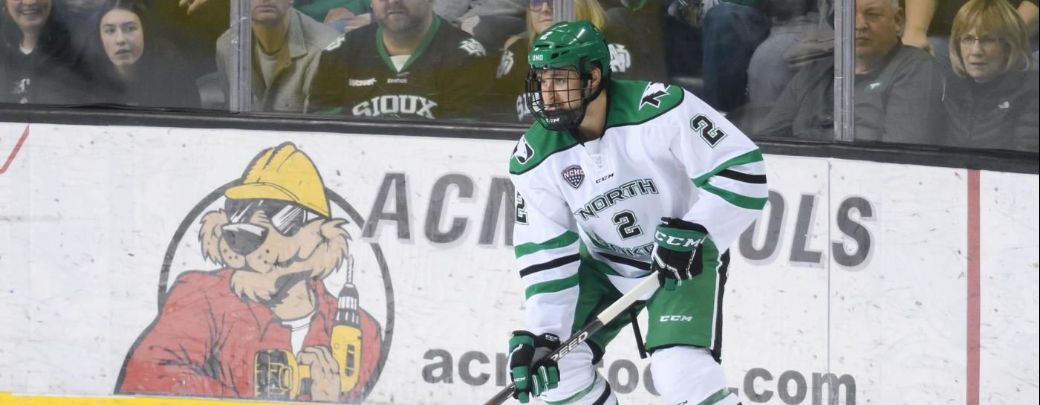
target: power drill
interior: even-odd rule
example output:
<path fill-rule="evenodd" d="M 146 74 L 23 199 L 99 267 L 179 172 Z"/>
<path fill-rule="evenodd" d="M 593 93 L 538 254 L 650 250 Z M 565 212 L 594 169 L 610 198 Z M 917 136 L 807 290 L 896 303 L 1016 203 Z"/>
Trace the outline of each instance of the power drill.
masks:
<path fill-rule="evenodd" d="M 330 338 L 331 351 L 339 367 L 340 392 L 349 392 L 359 383 L 362 354 L 361 345 L 362 340 L 360 323 L 359 302 L 359 295 L 356 287 L 353 283 L 353 271 L 347 271 L 347 282 L 341 290 L 338 297 L 336 314 Z M 310 366 L 299 364 L 291 351 L 283 349 L 267 349 L 259 351 L 255 354 L 254 391 L 254 398 L 281 400 L 293 400 L 303 393 L 309 393 L 310 377 Z"/>

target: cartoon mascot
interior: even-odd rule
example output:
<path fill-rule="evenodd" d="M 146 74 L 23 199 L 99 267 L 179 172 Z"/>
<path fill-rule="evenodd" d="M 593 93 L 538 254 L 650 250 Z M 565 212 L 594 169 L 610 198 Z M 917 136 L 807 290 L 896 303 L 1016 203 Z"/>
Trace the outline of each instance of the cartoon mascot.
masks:
<path fill-rule="evenodd" d="M 156 319 L 129 351 L 115 392 L 330 402 L 359 402 L 378 363 L 382 343 L 379 324 L 358 305 L 349 252 L 350 236 L 342 226 L 347 220 L 332 218 L 323 183 L 311 159 L 289 142 L 261 152 L 248 167 L 239 184 L 225 190 L 226 206 L 203 215 L 199 237 L 203 257 L 223 267 L 216 271 L 186 271 L 178 277 Z M 322 281 L 343 264 L 347 264 L 347 283 L 337 298 L 328 292 Z"/>

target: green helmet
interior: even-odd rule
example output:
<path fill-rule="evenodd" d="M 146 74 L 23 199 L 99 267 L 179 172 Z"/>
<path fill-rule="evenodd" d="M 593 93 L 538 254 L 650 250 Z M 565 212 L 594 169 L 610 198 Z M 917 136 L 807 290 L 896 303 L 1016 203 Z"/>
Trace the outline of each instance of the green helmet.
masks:
<path fill-rule="evenodd" d="M 584 117 L 586 108 L 590 102 L 598 96 L 609 79 L 610 69 L 610 54 L 602 33 L 588 21 L 580 21 L 556 23 L 535 38 L 530 47 L 528 58 L 531 69 L 527 78 L 524 96 L 525 102 L 532 113 L 547 128 L 560 131 L 573 129 L 579 126 Z M 548 69 L 571 69 L 576 70 L 581 87 L 553 88 L 543 93 L 542 84 L 539 72 Z M 601 80 L 596 88 L 589 88 L 593 70 L 598 65 L 601 72 Z M 581 98 L 566 99 L 575 90 L 580 90 Z M 543 94 L 552 97 L 548 100 L 543 99 Z"/>
<path fill-rule="evenodd" d="M 605 78 L 609 78 L 610 53 L 603 35 L 593 24 L 586 20 L 580 20 L 571 22 L 560 22 L 555 24 L 536 37 L 532 43 L 528 57 L 528 61 L 532 69 L 576 67 L 580 74 L 590 74 L 594 63 L 598 63 L 602 70 Z"/>

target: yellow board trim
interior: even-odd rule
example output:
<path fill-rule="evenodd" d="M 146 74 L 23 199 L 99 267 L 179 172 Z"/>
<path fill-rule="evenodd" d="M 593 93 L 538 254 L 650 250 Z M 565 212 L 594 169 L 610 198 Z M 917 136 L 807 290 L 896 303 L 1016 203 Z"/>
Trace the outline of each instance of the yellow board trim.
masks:
<path fill-rule="evenodd" d="M 59 396 L 25 395 L 0 392 L 0 405 L 252 405 L 275 404 L 283 404 L 287 402 L 265 401 L 249 401 L 218 399 L 184 398 L 164 397 L 130 396 L 95 397 L 77 397 Z"/>

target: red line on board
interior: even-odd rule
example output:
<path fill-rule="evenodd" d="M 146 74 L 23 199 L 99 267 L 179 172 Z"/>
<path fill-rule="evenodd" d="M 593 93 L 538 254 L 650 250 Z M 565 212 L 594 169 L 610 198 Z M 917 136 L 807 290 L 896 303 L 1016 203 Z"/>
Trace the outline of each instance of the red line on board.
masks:
<path fill-rule="evenodd" d="M 967 263 L 968 267 L 967 282 L 967 352 L 966 405 L 979 405 L 980 397 L 980 318 L 981 314 L 980 303 L 980 213 L 980 174 L 978 170 L 968 170 L 968 196 Z"/>
<path fill-rule="evenodd" d="M 0 166 L 0 174 L 4 174 L 7 170 L 20 150 L 27 137 L 29 134 L 29 126 L 27 125 L 25 129 L 4 163 L 3 166 Z"/>

